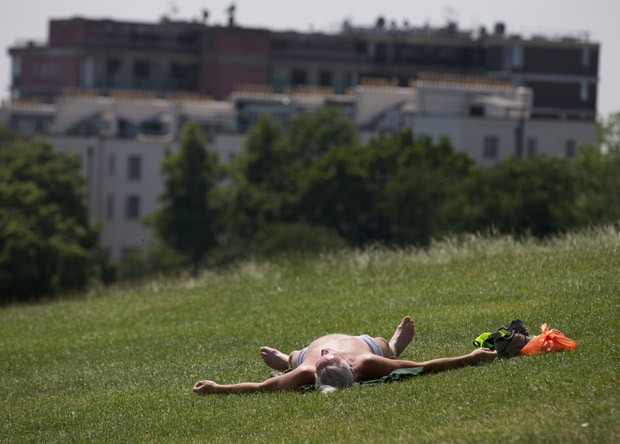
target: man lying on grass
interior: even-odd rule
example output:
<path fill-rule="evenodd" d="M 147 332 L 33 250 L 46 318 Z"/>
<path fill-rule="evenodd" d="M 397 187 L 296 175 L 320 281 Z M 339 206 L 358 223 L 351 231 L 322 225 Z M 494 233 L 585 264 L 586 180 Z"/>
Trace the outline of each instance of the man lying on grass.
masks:
<path fill-rule="evenodd" d="M 399 368 L 423 367 L 425 371 L 436 372 L 492 360 L 497 357 L 496 352 L 485 348 L 479 348 L 466 355 L 454 357 L 442 358 L 421 362 L 396 359 L 412 340 L 415 332 L 412 317 L 406 316 L 397 327 L 390 341 L 380 337 L 373 338 L 368 335 L 354 336 L 342 334 L 330 334 L 316 339 L 303 349 L 294 351 L 288 355 L 269 347 L 262 347 L 260 351 L 263 360 L 270 368 L 287 372 L 259 383 L 251 382 L 223 385 L 207 380 L 197 381 L 192 390 L 198 394 L 219 393 L 233 393 L 282 390 L 295 390 L 306 385 L 315 384 L 320 391 L 327 391 L 352 386 L 354 382 L 361 382 L 380 378 Z"/>

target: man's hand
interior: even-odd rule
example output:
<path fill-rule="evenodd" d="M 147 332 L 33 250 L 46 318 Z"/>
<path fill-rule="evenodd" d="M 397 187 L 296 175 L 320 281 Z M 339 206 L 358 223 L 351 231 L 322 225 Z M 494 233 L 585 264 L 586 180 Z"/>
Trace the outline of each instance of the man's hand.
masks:
<path fill-rule="evenodd" d="M 497 352 L 489 349 L 490 348 L 477 348 L 470 353 L 470 356 L 474 359 L 476 363 L 481 362 L 494 361 L 497 357 Z"/>
<path fill-rule="evenodd" d="M 218 385 L 218 384 L 212 381 L 208 380 L 201 380 L 203 381 L 199 381 L 194 385 L 193 390 L 193 392 L 199 394 L 216 393 L 216 389 Z"/>

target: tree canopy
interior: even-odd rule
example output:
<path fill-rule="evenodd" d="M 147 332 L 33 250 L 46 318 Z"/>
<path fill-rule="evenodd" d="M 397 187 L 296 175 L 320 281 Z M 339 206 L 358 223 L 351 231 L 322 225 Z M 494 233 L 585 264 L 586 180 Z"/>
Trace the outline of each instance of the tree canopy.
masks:
<path fill-rule="evenodd" d="M 84 180 L 79 171 L 79 158 L 74 153 L 60 154 L 49 144 L 41 141 L 29 142 L 17 142 L 12 147 L 0 149 L 0 294 L 4 302 L 12 300 L 28 300 L 45 296 L 52 296 L 61 290 L 85 288 L 89 281 L 99 277 L 102 254 L 98 246 L 98 229 L 88 222 L 84 191 Z"/>
<path fill-rule="evenodd" d="M 285 122 L 263 114 L 247 133 L 242 151 L 228 165 L 220 166 L 216 154 L 206 147 L 205 136 L 196 124 L 187 124 L 182 130 L 178 151 L 167 150 L 161 164 L 164 190 L 159 198 L 160 208 L 147 218 L 157 238 L 146 261 L 137 256 L 119 269 L 122 276 L 131 278 L 149 272 L 192 264 L 194 272 L 204 265 L 220 264 L 252 256 L 272 257 L 281 253 L 317 252 L 348 246 L 362 247 L 376 243 L 398 246 L 423 246 L 446 235 L 489 230 L 514 235 L 531 235 L 541 238 L 587 226 L 617 223 L 620 219 L 620 112 L 601 123 L 598 138 L 592 145 L 581 147 L 575 158 L 511 158 L 491 166 L 479 166 L 463 152 L 453 150 L 448 140 L 418 137 L 409 130 L 379 135 L 362 143 L 352 122 L 336 109 L 326 108 L 311 114 L 301 114 Z M 97 243 L 98 230 L 88 223 L 84 195 L 84 181 L 79 172 L 79 161 L 75 155 L 57 153 L 48 143 L 20 141 L 16 134 L 0 130 L 0 290 L 4 299 L 28 298 L 55 293 L 66 288 L 83 288 L 89 280 L 100 277 L 106 265 Z"/>
<path fill-rule="evenodd" d="M 160 209 L 148 219 L 160 240 L 189 259 L 195 271 L 201 266 L 206 252 L 215 246 L 218 229 L 218 212 L 214 197 L 214 191 L 218 177 L 218 162 L 216 153 L 206 148 L 206 137 L 198 125 L 189 123 L 182 130 L 178 151 L 174 154 L 168 149 L 165 153 L 162 163 L 162 174 L 164 178 L 164 191 L 159 197 Z"/>

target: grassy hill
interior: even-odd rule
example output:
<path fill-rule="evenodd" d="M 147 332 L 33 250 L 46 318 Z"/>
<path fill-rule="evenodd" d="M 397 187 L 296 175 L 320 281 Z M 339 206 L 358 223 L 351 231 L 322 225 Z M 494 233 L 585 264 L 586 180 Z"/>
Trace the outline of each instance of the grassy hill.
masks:
<path fill-rule="evenodd" d="M 472 237 L 441 242 L 426 251 L 376 249 L 335 254 L 315 259 L 274 263 L 247 263 L 224 274 L 205 274 L 197 279 L 153 281 L 131 289 L 111 289 L 80 298 L 30 306 L 14 306 L 0 310 L 0 441 L 5 442 L 421 442 L 618 442 L 620 438 L 620 410 L 619 368 L 620 234 L 611 227 L 543 242 Z M 302 346 L 315 337 L 332 332 L 389 336 L 405 313 L 414 316 L 417 336 L 402 357 L 418 360 L 470 352 L 473 338 L 519 317 L 535 335 L 544 321 L 578 342 L 577 351 L 516 358 L 369 388 L 343 390 L 330 395 L 287 393 L 196 397 L 190 390 L 195 381 L 206 378 L 222 382 L 264 379 L 268 373 L 257 352 L 262 344 L 288 351 Z"/>

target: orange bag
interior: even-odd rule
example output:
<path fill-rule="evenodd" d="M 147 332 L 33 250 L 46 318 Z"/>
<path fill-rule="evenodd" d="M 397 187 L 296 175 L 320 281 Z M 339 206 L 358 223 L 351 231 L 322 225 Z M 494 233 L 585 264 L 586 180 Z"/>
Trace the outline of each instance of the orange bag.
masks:
<path fill-rule="evenodd" d="M 521 349 L 520 353 L 526 355 L 531 355 L 554 351 L 558 351 L 567 349 L 574 350 L 577 346 L 576 342 L 566 337 L 563 333 L 556 329 L 549 329 L 548 325 L 545 322 L 541 327 L 541 334 L 533 338 Z"/>

